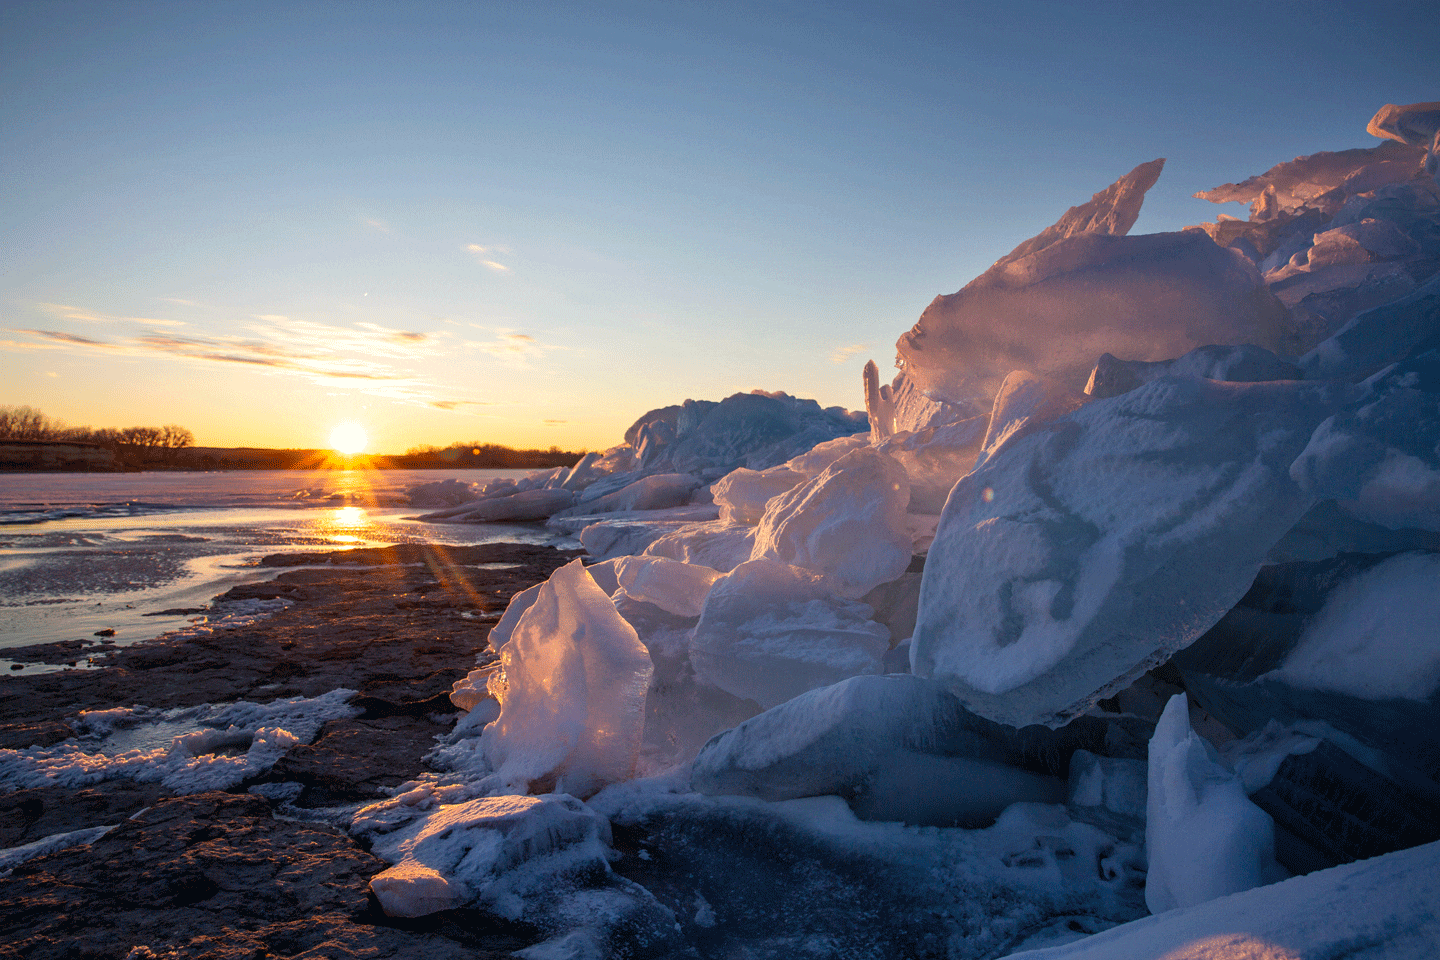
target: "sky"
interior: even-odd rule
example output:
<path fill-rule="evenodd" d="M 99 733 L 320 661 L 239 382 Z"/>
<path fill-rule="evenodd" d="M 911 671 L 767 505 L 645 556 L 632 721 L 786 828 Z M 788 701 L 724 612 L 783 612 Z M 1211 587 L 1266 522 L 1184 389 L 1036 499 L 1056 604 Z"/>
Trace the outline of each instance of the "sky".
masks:
<path fill-rule="evenodd" d="M 1252 175 L 1297 155 L 1378 144 L 1363 128 L 1380 105 L 1440 99 L 1440 19 L 1432 2 L 1176 3 L 425 3 L 0 3 L 0 405 L 27 404 L 77 426 L 181 423 L 205 446 L 323 447 L 338 422 L 360 423 L 377 453 L 456 441 L 603 450 L 647 409 L 755 389 L 781 390 L 828 405 L 862 408 L 861 367 L 871 357 L 890 370 L 896 342 L 934 296 L 954 292 L 1009 250 L 1144 160 L 1169 159 L 1132 233 L 1171 230 L 1245 209 L 1191 199 L 1191 193 Z"/>

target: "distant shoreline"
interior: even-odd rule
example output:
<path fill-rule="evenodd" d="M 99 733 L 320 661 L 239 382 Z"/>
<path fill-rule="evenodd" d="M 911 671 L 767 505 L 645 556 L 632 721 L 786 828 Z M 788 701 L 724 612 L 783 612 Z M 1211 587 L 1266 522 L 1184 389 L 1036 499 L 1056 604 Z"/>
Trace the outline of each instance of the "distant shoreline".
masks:
<path fill-rule="evenodd" d="M 573 466 L 584 453 L 558 450 L 516 450 L 492 446 L 448 449 L 395 455 L 375 454 L 343 455 L 327 449 L 296 449 L 191 447 L 157 450 L 123 450 L 101 462 L 85 444 L 30 442 L 12 443 L 6 448 L 7 456 L 0 457 L 0 474 L 178 472 L 222 472 L 272 470 L 330 471 L 358 469 L 403 470 L 508 469 L 531 470 Z"/>

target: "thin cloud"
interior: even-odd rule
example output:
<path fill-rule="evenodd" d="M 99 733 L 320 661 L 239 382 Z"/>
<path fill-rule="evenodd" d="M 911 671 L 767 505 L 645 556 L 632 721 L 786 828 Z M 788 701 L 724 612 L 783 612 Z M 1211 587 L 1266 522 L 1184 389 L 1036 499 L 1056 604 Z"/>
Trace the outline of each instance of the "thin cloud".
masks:
<path fill-rule="evenodd" d="M 541 422 L 546 425 L 559 425 L 566 424 L 570 421 L 562 419 L 545 419 Z"/>
<path fill-rule="evenodd" d="M 857 343 L 836 348 L 831 354 L 829 359 L 832 363 L 837 365 L 845 363 L 851 358 L 860 353 L 868 349 L 869 344 Z"/>
<path fill-rule="evenodd" d="M 179 305 L 197 308 L 203 306 L 199 302 L 187 299 L 167 297 L 160 298 L 161 301 Z"/>
<path fill-rule="evenodd" d="M 26 333 L 50 339 L 62 343 L 81 346 L 110 349 L 114 349 L 117 345 L 62 331 L 56 331 L 29 329 L 22 329 L 13 332 Z"/>
<path fill-rule="evenodd" d="M 378 232 L 385 233 L 389 233 L 391 229 L 389 224 L 384 220 L 376 218 L 364 218 L 363 223 L 368 227 Z"/>
<path fill-rule="evenodd" d="M 133 317 L 108 314 L 68 305 L 45 303 L 39 303 L 40 308 L 63 319 L 87 323 L 107 323 L 128 322 L 153 326 L 184 326 L 185 322 L 165 318 Z"/>
<path fill-rule="evenodd" d="M 470 243 L 464 248 L 473 256 L 479 264 L 495 272 L 507 274 L 511 272 L 510 268 L 494 259 L 493 253 L 508 254 L 508 248 L 502 247 L 486 247 L 478 244 Z"/>
<path fill-rule="evenodd" d="M 450 411 L 467 406 L 492 406 L 497 405 L 491 401 L 455 400 L 444 399 L 446 400 L 432 400 L 428 402 L 428 405 L 434 408 Z"/>
<path fill-rule="evenodd" d="M 469 341 L 468 346 L 491 355 L 512 365 L 526 367 L 533 360 L 539 360 L 549 351 L 557 348 L 552 345 L 546 344 L 529 335 L 510 330 L 503 329 L 495 331 L 495 339 L 489 342 Z"/>

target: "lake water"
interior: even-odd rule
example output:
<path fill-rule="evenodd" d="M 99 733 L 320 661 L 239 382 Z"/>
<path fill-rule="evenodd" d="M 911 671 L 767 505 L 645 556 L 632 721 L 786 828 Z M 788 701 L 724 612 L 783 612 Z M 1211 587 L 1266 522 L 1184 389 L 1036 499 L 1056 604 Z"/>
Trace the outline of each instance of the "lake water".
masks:
<path fill-rule="evenodd" d="M 116 643 L 133 643 L 188 624 L 188 615 L 146 616 L 162 610 L 199 607 L 237 583 L 259 581 L 281 571 L 257 571 L 259 559 L 273 553 L 330 550 L 414 542 L 462 545 L 502 541 L 578 545 L 537 525 L 493 524 L 432 524 L 412 518 L 432 508 L 409 505 L 407 491 L 416 485 L 451 479 L 474 481 L 526 475 L 524 470 L 352 471 L 270 471 L 36 474 L 0 474 L 0 649 L 34 643 L 92 638 L 97 630 L 114 629 Z M 0 658 L 0 670 L 8 671 L 10 663 Z"/>

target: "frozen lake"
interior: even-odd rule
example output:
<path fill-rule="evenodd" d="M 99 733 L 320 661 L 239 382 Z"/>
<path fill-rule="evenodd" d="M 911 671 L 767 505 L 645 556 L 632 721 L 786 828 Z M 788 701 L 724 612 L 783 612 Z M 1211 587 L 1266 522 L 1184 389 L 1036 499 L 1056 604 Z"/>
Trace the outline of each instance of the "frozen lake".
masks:
<path fill-rule="evenodd" d="M 410 507 L 406 493 L 412 486 L 450 479 L 473 481 L 526 475 L 526 470 L 274 471 L 4 474 L 0 482 L 0 649 L 36 643 L 90 638 L 97 630 L 114 629 L 116 643 L 133 643 L 185 625 L 188 615 L 152 615 L 164 610 L 199 607 L 237 583 L 260 579 L 255 566 L 264 555 L 280 552 L 319 551 L 414 542 L 463 545 L 500 541 L 573 544 L 534 524 L 431 524 L 409 518 L 430 508 Z"/>

